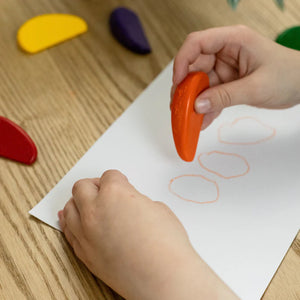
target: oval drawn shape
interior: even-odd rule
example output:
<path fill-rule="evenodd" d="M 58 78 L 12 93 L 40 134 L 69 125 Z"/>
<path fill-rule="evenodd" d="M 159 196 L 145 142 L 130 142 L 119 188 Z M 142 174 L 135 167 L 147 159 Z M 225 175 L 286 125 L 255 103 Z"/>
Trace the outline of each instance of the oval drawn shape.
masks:
<path fill-rule="evenodd" d="M 170 180 L 169 187 L 169 191 L 177 197 L 185 201 L 191 202 L 199 204 L 205 204 L 217 202 L 219 198 L 219 187 L 216 182 L 201 175 L 195 175 L 184 175 L 178 176 Z M 192 199 L 196 197 L 197 199 L 197 193 L 202 195 L 206 193 L 213 199 L 208 201 L 206 200 L 203 201 Z M 209 183 L 211 188 L 207 189 Z M 203 188 L 199 187 L 202 183 Z M 211 197 L 212 193 L 216 194 Z"/>
<path fill-rule="evenodd" d="M 230 153 L 218 151 L 210 151 L 212 152 L 202 153 L 198 156 L 198 161 L 201 167 L 207 171 L 216 175 L 223 178 L 228 179 L 240 177 L 246 175 L 250 171 L 250 167 L 248 161 L 242 156 L 238 154 L 234 153 Z M 216 160 L 220 157 L 220 161 Z M 222 157 L 220 156 L 224 156 L 227 158 Z M 205 162 L 205 157 L 207 161 Z"/>
<path fill-rule="evenodd" d="M 229 123 L 225 123 L 219 127 L 218 132 L 218 139 L 220 143 L 236 145 L 253 145 L 261 143 L 271 139 L 276 135 L 276 129 L 270 126 L 265 124 L 259 120 L 253 117 L 247 116 L 249 117 L 243 117 L 235 119 L 234 121 Z M 253 131 L 256 135 L 252 136 L 247 132 L 247 128 L 252 128 L 251 134 Z"/>

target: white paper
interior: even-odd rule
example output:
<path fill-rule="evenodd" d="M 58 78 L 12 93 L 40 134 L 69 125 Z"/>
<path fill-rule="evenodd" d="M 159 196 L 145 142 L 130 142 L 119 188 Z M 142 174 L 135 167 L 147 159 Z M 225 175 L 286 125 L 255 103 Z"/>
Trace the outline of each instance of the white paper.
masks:
<path fill-rule="evenodd" d="M 259 299 L 262 295 L 292 242 L 299 228 L 300 199 L 299 168 L 300 132 L 300 106 L 285 110 L 266 110 L 243 106 L 238 106 L 227 109 L 220 116 L 208 129 L 201 133 L 196 158 L 192 163 L 183 162 L 177 155 L 173 142 L 171 128 L 169 104 L 169 91 L 171 84 L 172 67 L 170 64 L 103 135 L 43 200 L 31 210 L 30 214 L 59 230 L 57 213 L 71 196 L 71 189 L 75 181 L 81 178 L 100 176 L 106 169 L 117 169 L 123 172 L 137 189 L 154 200 L 163 201 L 173 210 L 185 227 L 192 243 L 199 254 L 236 294 L 243 299 Z M 205 204 L 200 204 L 195 202 L 210 202 Z"/>

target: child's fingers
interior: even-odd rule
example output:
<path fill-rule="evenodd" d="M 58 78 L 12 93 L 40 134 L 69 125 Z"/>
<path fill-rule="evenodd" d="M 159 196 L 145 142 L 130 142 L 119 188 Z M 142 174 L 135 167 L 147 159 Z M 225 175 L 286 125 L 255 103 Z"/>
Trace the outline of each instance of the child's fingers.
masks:
<path fill-rule="evenodd" d="M 73 249 L 76 242 L 77 244 L 78 242 L 76 238 L 72 232 L 70 230 L 67 225 L 64 227 L 64 231 L 63 232 L 67 240 L 71 246 Z"/>
<path fill-rule="evenodd" d="M 185 78 L 189 71 L 189 65 L 193 64 L 201 53 L 201 46 L 198 42 L 196 38 L 196 34 L 201 34 L 199 33 L 191 33 L 187 38 L 181 47 L 176 56 L 174 60 L 173 69 L 173 84 L 177 85 Z"/>
<path fill-rule="evenodd" d="M 66 225 L 65 220 L 63 214 L 63 210 L 61 210 L 58 212 L 59 224 L 62 231 L 63 231 Z"/>
<path fill-rule="evenodd" d="M 63 216 L 62 221 L 62 230 L 64 231 L 65 228 L 69 228 L 67 229 L 78 239 L 82 238 L 83 237 L 80 214 L 78 212 L 73 196 L 66 204 L 63 210 L 62 215 Z"/>
<path fill-rule="evenodd" d="M 79 241 L 71 231 L 68 227 L 69 226 L 65 226 L 64 230 L 64 234 L 67 240 L 73 249 L 77 257 L 79 257 L 84 263 L 85 261 L 85 255 L 81 245 Z"/>
<path fill-rule="evenodd" d="M 82 179 L 76 182 L 73 187 L 72 192 L 73 197 L 77 208 L 80 215 L 86 209 L 84 208 L 88 208 L 91 202 L 97 197 L 99 190 L 99 185 L 100 179 L 98 178 L 94 178 L 90 179 Z"/>
<path fill-rule="evenodd" d="M 199 54 L 195 61 L 188 67 L 188 72 L 192 72 L 201 71 L 207 73 L 209 73 L 214 68 L 216 60 L 216 56 L 213 54 L 207 55 L 209 54 Z"/>
<path fill-rule="evenodd" d="M 207 74 L 209 77 L 209 81 L 210 87 L 212 87 L 222 83 L 218 75 L 215 70 L 213 70 Z"/>
<path fill-rule="evenodd" d="M 174 61 L 173 72 L 173 84 L 179 84 L 183 80 L 188 73 L 189 65 L 195 63 L 197 59 L 200 54 L 215 54 L 221 50 L 230 40 L 230 36 L 234 35 L 235 30 L 236 31 L 235 27 L 225 27 L 221 28 L 215 28 L 189 34 L 177 54 Z"/>
<path fill-rule="evenodd" d="M 226 83 L 235 80 L 239 79 L 239 70 L 231 65 L 226 63 L 221 60 L 217 60 L 216 63 L 215 67 L 215 71 L 221 83 Z"/>
<path fill-rule="evenodd" d="M 176 85 L 172 85 L 170 92 L 170 101 L 169 106 L 171 110 L 171 108 L 173 100 L 173 98 L 175 91 L 177 87 Z"/>
<path fill-rule="evenodd" d="M 221 112 L 219 111 L 215 112 L 214 112 L 206 114 L 204 116 L 201 128 L 201 131 L 205 130 L 213 121 L 213 120 L 219 116 Z"/>
<path fill-rule="evenodd" d="M 195 102 L 195 109 L 197 113 L 203 113 L 203 114 L 222 111 L 224 108 L 235 105 L 241 104 L 245 104 L 252 105 L 256 97 L 256 90 L 259 84 L 254 73 L 251 75 L 228 83 L 222 84 L 209 88 L 199 95 Z"/>
<path fill-rule="evenodd" d="M 112 192 L 117 192 L 119 188 L 120 187 L 125 185 L 127 186 L 131 186 L 128 181 L 127 177 L 124 174 L 117 170 L 109 170 L 105 172 L 104 172 L 100 179 L 100 187 L 99 194 L 104 194 L 107 192 L 111 193 Z"/>

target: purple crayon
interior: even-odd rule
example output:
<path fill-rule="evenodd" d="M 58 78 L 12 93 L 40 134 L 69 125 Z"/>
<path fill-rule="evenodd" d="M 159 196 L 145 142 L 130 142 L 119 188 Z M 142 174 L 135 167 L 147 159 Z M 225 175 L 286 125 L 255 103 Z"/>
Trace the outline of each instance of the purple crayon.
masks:
<path fill-rule="evenodd" d="M 142 25 L 137 15 L 132 11 L 124 7 L 117 8 L 111 13 L 109 22 L 111 31 L 115 38 L 124 46 L 130 50 L 136 53 L 142 54 L 146 54 L 151 52 L 151 48 L 143 30 Z"/>

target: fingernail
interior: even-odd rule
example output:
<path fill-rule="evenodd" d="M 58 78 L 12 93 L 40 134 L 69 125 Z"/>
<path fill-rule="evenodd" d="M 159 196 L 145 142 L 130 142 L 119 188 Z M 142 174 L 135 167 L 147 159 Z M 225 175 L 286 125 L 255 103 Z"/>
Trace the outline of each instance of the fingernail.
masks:
<path fill-rule="evenodd" d="M 195 111 L 198 113 L 204 114 L 210 111 L 211 107 L 211 102 L 207 99 L 197 99 L 195 102 Z"/>

